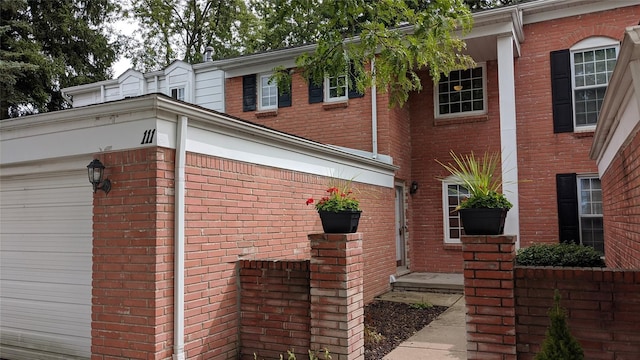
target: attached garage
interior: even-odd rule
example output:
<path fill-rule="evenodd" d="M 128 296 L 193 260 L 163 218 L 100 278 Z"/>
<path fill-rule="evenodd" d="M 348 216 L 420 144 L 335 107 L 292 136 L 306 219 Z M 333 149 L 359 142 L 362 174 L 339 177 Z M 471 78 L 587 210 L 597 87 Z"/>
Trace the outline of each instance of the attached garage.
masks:
<path fill-rule="evenodd" d="M 0 310 L 0 357 L 6 359 L 62 359 L 91 358 L 91 292 L 92 258 L 92 191 L 87 179 L 86 170 L 80 166 L 80 170 L 19 175 L 0 175 Z"/>

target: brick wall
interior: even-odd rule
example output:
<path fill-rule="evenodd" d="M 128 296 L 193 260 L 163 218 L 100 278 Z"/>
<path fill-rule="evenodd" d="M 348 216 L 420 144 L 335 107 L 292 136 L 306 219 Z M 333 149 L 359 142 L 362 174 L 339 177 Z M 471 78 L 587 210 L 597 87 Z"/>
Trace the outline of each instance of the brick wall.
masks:
<path fill-rule="evenodd" d="M 241 319 L 240 324 L 241 359 L 254 359 L 254 353 L 261 359 L 278 359 L 281 354 L 286 354 L 288 350 L 292 350 L 296 355 L 297 359 L 308 359 L 307 351 L 310 347 L 310 306 L 309 261 L 250 261 L 244 260 L 239 263 L 240 283 L 241 287 L 240 304 Z"/>
<path fill-rule="evenodd" d="M 311 255 L 308 234 L 322 232 L 319 216 L 314 208 L 305 205 L 306 198 L 324 196 L 328 178 L 190 153 L 186 157 L 185 178 L 185 350 L 187 358 L 223 359 L 236 357 L 239 350 L 237 261 L 261 259 L 306 260 Z M 108 196 L 96 196 L 94 202 L 94 257 L 92 327 L 93 337 L 92 350 L 94 358 L 167 359 L 173 352 L 173 299 L 174 207 L 174 150 L 152 148 L 101 155 L 100 159 L 106 164 L 113 187 Z M 370 301 L 379 294 L 389 290 L 389 275 L 395 273 L 393 233 L 393 212 L 394 190 L 354 182 L 363 210 L 359 230 L 367 235 L 367 242 L 363 242 L 367 271 L 364 275 L 364 301 Z"/>
<path fill-rule="evenodd" d="M 550 323 L 548 312 L 553 302 L 554 289 L 559 289 L 562 297 L 561 306 L 566 309 L 571 333 L 581 343 L 587 359 L 635 359 L 640 352 L 640 335 L 637 330 L 640 319 L 640 271 L 603 268 L 514 267 L 515 251 L 515 236 L 464 236 L 463 240 L 465 291 L 465 300 L 467 308 L 467 323 L 468 359 L 512 359 L 531 360 L 539 351 Z"/>
<path fill-rule="evenodd" d="M 173 192 L 173 150 L 147 148 L 108 154 L 101 154 L 97 157 L 107 166 L 106 174 L 112 182 L 112 190 L 106 197 L 101 191 L 94 197 L 92 303 L 92 359 L 167 359 L 171 357 L 173 341 L 173 197 L 168 195 Z"/>
<path fill-rule="evenodd" d="M 578 173 L 597 174 L 597 169 L 593 160 L 589 159 L 589 153 L 593 138 L 593 133 L 580 134 L 574 133 L 566 133 L 554 134 L 551 102 L 550 51 L 567 49 L 580 41 L 593 36 L 604 36 L 621 40 L 626 26 L 637 25 L 640 16 L 640 6 L 569 17 L 545 22 L 524 25 L 525 40 L 521 45 L 521 56 L 515 59 L 515 78 L 518 152 L 520 204 L 521 246 L 525 247 L 535 242 L 558 243 L 557 203 L 555 177 L 559 173 Z"/>
<path fill-rule="evenodd" d="M 411 197 L 412 242 L 411 262 L 413 271 L 462 272 L 463 259 L 462 261 L 461 245 L 445 245 L 442 206 L 442 184 L 438 179 L 449 175 L 434 159 L 446 162 L 452 161 L 449 154 L 451 150 L 465 154 L 474 151 L 481 154 L 485 151 L 500 152 L 499 121 L 499 108 L 497 82 L 497 62 L 488 62 L 487 67 L 488 115 L 446 120 L 434 120 L 433 84 L 427 72 L 421 73 L 423 91 L 411 95 L 409 102 L 411 117 L 411 175 L 413 180 L 417 180 L 420 185 L 418 192 Z"/>
<path fill-rule="evenodd" d="M 554 289 L 560 289 L 561 298 L 561 306 L 566 309 L 571 333 L 580 343 L 587 359 L 636 359 L 640 353 L 640 333 L 638 332 L 640 319 L 640 271 L 622 270 L 603 268 L 579 268 L 519 267 L 515 270 L 518 359 L 527 360 L 533 359 L 545 337 L 545 331 L 549 324 L 548 309 L 552 306 Z"/>
<path fill-rule="evenodd" d="M 629 269 L 640 269 L 640 136 L 637 132 L 631 139 L 628 145 L 618 152 L 614 160 L 607 170 L 602 178 L 604 216 L 606 261 L 608 266 Z"/>
<path fill-rule="evenodd" d="M 364 97 L 350 99 L 346 102 L 339 105 L 324 103 L 308 104 L 308 83 L 297 73 L 292 76 L 292 107 L 278 108 L 276 114 L 271 111 L 267 112 L 270 116 L 265 116 L 265 112 L 255 111 L 244 112 L 242 106 L 242 76 L 228 79 L 225 84 L 225 108 L 227 113 L 281 131 L 319 142 L 368 151 L 372 151 L 371 108 L 371 97 L 370 91 L 366 92 Z"/>
<path fill-rule="evenodd" d="M 308 350 L 320 352 L 326 348 L 334 360 L 363 360 L 364 353 L 363 248 L 362 234 L 309 234 L 311 245 L 311 261 L 243 261 L 239 262 L 240 302 L 241 319 L 240 323 L 241 359 L 253 359 L 254 354 L 260 359 L 277 359 L 291 350 L 299 360 L 309 359 Z"/>

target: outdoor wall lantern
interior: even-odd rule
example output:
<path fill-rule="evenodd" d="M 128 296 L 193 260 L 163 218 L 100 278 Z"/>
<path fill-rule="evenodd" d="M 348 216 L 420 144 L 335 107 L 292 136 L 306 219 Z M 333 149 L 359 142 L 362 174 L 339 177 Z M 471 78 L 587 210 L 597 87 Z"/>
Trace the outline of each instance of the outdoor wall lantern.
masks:
<path fill-rule="evenodd" d="M 413 181 L 411 184 L 409 192 L 412 195 L 416 193 L 418 189 L 418 183 L 417 181 Z"/>
<path fill-rule="evenodd" d="M 97 159 L 94 159 L 87 167 L 89 180 L 93 187 L 94 193 L 96 193 L 98 189 L 103 190 L 107 195 L 111 188 L 111 183 L 109 179 L 103 180 L 105 166 Z"/>

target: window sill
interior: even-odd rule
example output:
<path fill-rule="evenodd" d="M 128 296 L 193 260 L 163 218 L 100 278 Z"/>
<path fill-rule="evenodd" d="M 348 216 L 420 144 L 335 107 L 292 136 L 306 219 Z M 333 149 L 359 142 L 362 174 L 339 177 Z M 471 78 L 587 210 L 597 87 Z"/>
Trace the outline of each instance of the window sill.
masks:
<path fill-rule="evenodd" d="M 445 250 L 454 250 L 461 251 L 462 249 L 462 244 L 460 243 L 445 243 L 444 242 L 443 247 Z"/>
<path fill-rule="evenodd" d="M 574 132 L 574 137 L 579 138 L 584 138 L 593 137 L 595 132 L 594 128 L 590 130 L 582 131 L 578 131 Z"/>
<path fill-rule="evenodd" d="M 256 118 L 260 118 L 273 117 L 277 116 L 278 112 L 278 111 L 274 109 L 275 110 L 267 110 L 257 111 L 255 114 Z"/>
<path fill-rule="evenodd" d="M 434 118 L 434 126 L 444 126 L 448 125 L 461 124 L 481 122 L 485 122 L 489 119 L 488 115 L 474 115 L 470 116 L 449 117 L 439 118 Z"/>
<path fill-rule="evenodd" d="M 348 100 L 344 100 L 346 101 L 325 102 L 322 104 L 324 110 L 329 110 L 343 108 L 347 108 L 348 106 Z"/>

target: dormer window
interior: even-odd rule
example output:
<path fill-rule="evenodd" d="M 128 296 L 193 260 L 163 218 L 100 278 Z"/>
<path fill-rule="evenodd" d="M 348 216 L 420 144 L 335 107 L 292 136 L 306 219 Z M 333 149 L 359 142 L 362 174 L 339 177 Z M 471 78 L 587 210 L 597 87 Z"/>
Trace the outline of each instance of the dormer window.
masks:
<path fill-rule="evenodd" d="M 184 101 L 185 99 L 185 91 L 184 87 L 179 87 L 181 88 L 175 88 L 171 89 L 171 97 L 177 100 Z"/>

